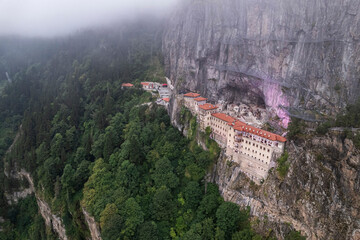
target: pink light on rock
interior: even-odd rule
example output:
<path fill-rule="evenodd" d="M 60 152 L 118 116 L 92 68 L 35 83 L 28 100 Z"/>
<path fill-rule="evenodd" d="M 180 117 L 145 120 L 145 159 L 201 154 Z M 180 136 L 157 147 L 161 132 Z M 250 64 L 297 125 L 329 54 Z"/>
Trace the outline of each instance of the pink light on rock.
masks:
<path fill-rule="evenodd" d="M 282 127 L 287 128 L 290 121 L 290 117 L 287 113 L 282 107 L 287 107 L 289 106 L 289 102 L 281 89 L 280 85 L 273 83 L 265 83 L 264 88 L 265 102 L 267 106 L 273 112 L 279 117 L 281 121 L 280 123 Z"/>

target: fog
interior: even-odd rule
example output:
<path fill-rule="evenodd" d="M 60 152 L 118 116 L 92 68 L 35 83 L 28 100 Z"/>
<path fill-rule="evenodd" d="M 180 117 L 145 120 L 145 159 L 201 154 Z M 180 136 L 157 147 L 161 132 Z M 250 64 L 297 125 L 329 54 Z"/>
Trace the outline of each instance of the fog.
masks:
<path fill-rule="evenodd" d="M 0 35 L 17 35 L 31 37 L 52 37 L 67 34 L 93 26 L 97 27 L 115 22 L 119 23 L 122 21 L 129 20 L 140 17 L 162 17 L 171 13 L 176 5 L 177 0 L 0 0 Z"/>

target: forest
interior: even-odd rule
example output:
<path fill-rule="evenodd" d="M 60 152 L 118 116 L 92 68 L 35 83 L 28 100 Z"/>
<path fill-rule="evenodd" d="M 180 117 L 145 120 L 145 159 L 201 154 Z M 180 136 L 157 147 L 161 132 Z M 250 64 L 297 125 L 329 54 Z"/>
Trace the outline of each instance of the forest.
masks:
<path fill-rule="evenodd" d="M 52 212 L 60 216 L 65 226 L 68 239 L 89 239 L 89 234 L 81 209 L 85 208 L 99 224 L 103 240 L 130 239 L 210 239 L 250 239 L 275 239 L 273 235 L 261 236 L 252 231 L 249 209 L 240 209 L 238 205 L 223 200 L 215 184 L 206 182 L 204 178 L 218 157 L 220 150 L 209 138 L 207 142 L 210 151 L 205 151 L 197 145 L 192 134 L 185 138 L 171 123 L 165 108 L 152 104 L 142 105 L 155 100 L 151 94 L 138 88 L 122 89 L 121 83 L 131 82 L 138 86 L 141 81 L 165 81 L 160 50 L 161 38 L 158 30 L 158 24 L 139 22 L 122 28 L 80 32 L 67 38 L 53 40 L 1 39 L 6 44 L 0 45 L 0 73 L 9 72 L 11 81 L 1 76 L 0 122 L 0 157 L 5 160 L 0 163 L 0 181 L 5 182 L 0 188 L 0 215 L 4 217 L 0 239 L 57 239 L 56 235 L 45 223 L 38 211 L 34 194 L 21 200 L 16 204 L 9 205 L 5 194 L 23 183 L 6 177 L 3 173 L 23 169 L 31 173 L 38 195 L 50 205 Z M 290 232 L 286 239 L 305 239 L 296 232 Z M 17 132 L 21 133 L 11 151 L 7 152 Z M 192 120 L 191 126 L 196 129 L 196 121 Z"/>

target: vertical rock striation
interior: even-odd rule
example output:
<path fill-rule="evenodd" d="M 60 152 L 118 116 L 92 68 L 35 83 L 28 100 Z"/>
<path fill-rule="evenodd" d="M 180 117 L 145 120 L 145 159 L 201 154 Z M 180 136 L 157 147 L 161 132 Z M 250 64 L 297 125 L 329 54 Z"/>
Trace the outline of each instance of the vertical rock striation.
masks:
<path fill-rule="evenodd" d="M 194 1 L 184 0 L 169 21 L 164 33 L 162 46 L 167 74 L 178 92 L 186 90 L 197 91 L 212 101 L 222 100 L 226 102 L 259 104 L 266 107 L 274 116 L 278 116 L 282 125 L 286 127 L 290 116 L 296 116 L 309 121 L 320 119 L 325 115 L 332 115 L 341 110 L 346 104 L 354 102 L 360 95 L 360 2 L 355 0 L 306 0 L 302 1 L 290 0 L 222 0 Z M 284 179 L 279 179 L 275 169 L 262 186 L 253 185 L 242 175 L 238 166 L 227 162 L 226 158 L 221 158 L 217 164 L 211 179 L 218 184 L 224 199 L 245 206 L 250 206 L 253 215 L 274 223 L 273 228 L 280 240 L 285 236 L 281 227 L 282 223 L 289 223 L 312 239 L 357 239 L 360 235 L 360 154 L 351 141 L 343 140 L 339 135 L 332 133 L 324 137 L 310 136 L 296 146 L 292 143 L 288 143 L 290 170 Z M 170 109 L 170 114 L 173 124 L 181 129 L 180 123 L 175 117 L 181 105 L 178 99 L 172 99 Z"/>
<path fill-rule="evenodd" d="M 238 165 L 234 163 L 230 164 L 225 157 L 220 158 L 212 175 L 212 181 L 216 182 L 225 200 L 234 202 L 242 206 L 250 206 L 252 215 L 259 217 L 264 220 L 265 218 L 273 223 L 270 227 L 274 229 L 280 239 L 284 239 L 284 234 L 279 227 L 283 223 L 290 223 L 295 229 L 299 230 L 310 239 L 342 239 L 357 240 L 356 236 L 360 231 L 360 153 L 349 140 L 342 141 L 341 137 L 333 133 L 328 136 L 316 137 L 302 143 L 296 147 L 292 144 L 288 145 L 290 168 L 288 174 L 283 180 L 277 176 L 276 170 L 270 173 L 264 184 L 257 186 L 253 184 L 241 173 Z"/>
<path fill-rule="evenodd" d="M 91 235 L 91 239 L 94 240 L 102 240 L 99 228 L 94 218 L 88 213 L 84 207 L 82 207 L 82 211 L 85 218 L 85 220 L 87 224 Z"/>
<path fill-rule="evenodd" d="M 290 114 L 309 120 L 317 119 L 323 114 L 330 114 L 358 98 L 360 91 L 360 64 L 360 2 L 355 0 L 306 0 L 302 1 L 290 0 L 254 0 L 192 1 L 188 0 L 183 2 L 170 20 L 163 36 L 163 51 L 165 59 L 166 71 L 178 90 L 185 89 L 199 92 L 212 100 L 224 100 L 228 102 L 250 102 L 264 105 L 275 115 L 282 119 L 282 124 L 286 127 Z"/>

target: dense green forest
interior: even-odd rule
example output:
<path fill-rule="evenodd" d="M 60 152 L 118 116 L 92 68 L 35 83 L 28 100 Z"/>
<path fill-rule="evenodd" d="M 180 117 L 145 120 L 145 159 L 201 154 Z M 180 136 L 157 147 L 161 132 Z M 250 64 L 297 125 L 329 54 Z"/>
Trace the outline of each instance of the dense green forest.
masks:
<path fill-rule="evenodd" d="M 61 216 L 69 239 L 87 239 L 89 235 L 81 209 L 83 206 L 100 224 L 102 239 L 218 239 L 273 239 L 255 234 L 251 228 L 248 209 L 241 209 L 235 204 L 223 200 L 216 185 L 204 182 L 204 176 L 218 157 L 219 150 L 212 141 L 206 140 L 211 151 L 204 151 L 195 143 L 193 134 L 186 138 L 170 124 L 170 120 L 165 109 L 154 104 L 149 106 L 142 104 L 156 100 L 151 94 L 137 88 L 121 89 L 122 82 L 163 81 L 162 58 L 159 51 L 161 40 L 157 24 L 139 23 L 129 26 L 125 25 L 121 28 L 83 32 L 67 38 L 52 40 L 21 40 L 1 39 L 5 43 L 0 49 L 0 72 L 10 72 L 12 83 L 2 76 L 3 87 L 1 91 L 0 110 L 0 157 L 5 159 L 1 164 L 0 180 L 5 183 L 0 188 L 0 215 L 5 218 L 0 235 L 0 239 L 56 239 L 56 235 L 47 227 L 38 211 L 35 196 L 24 198 L 16 205 L 9 206 L 3 193 L 17 186 L 3 175 L 4 169 L 24 169 L 32 174 L 38 195 L 49 204 L 53 212 Z M 5 154 L 18 130 L 21 134 L 11 152 Z M 188 115 L 192 128 L 196 128 L 196 122 Z M 289 239 L 302 239 L 297 233 L 293 234 Z"/>

